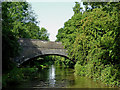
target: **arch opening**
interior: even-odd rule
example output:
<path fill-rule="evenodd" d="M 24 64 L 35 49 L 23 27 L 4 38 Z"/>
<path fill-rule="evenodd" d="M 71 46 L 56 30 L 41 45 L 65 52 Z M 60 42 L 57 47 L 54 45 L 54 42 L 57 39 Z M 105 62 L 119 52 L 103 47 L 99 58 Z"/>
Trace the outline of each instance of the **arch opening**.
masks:
<path fill-rule="evenodd" d="M 53 56 L 57 57 L 58 56 L 62 58 L 65 58 L 65 60 L 72 60 L 67 56 L 59 54 L 41 54 L 43 55 L 38 55 L 32 58 L 29 58 L 20 63 L 19 64 L 18 66 L 20 67 L 26 65 L 28 63 L 29 65 L 29 62 L 33 61 L 31 62 L 37 61 L 35 60 L 39 61 L 43 62 L 42 61 L 44 62 L 45 60 L 44 56 L 45 57 L 49 56 L 47 57 Z M 48 61 L 49 63 L 50 59 L 50 57 Z M 42 59 L 41 60 L 36 60 L 38 59 Z"/>

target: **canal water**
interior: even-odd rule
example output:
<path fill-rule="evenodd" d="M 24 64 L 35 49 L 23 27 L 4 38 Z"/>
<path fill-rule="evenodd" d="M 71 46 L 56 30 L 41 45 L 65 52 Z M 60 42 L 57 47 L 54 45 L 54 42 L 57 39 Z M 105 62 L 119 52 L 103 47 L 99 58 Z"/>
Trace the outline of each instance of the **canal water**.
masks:
<path fill-rule="evenodd" d="M 108 88 L 108 87 L 99 82 L 94 81 L 91 79 L 85 77 L 77 76 L 74 74 L 74 69 L 59 67 L 52 65 L 48 68 L 50 69 L 44 69 L 40 71 L 39 72 L 39 77 L 41 77 L 36 80 L 32 80 L 28 82 L 24 83 L 23 82 L 23 86 L 22 84 L 21 87 L 26 88 Z"/>

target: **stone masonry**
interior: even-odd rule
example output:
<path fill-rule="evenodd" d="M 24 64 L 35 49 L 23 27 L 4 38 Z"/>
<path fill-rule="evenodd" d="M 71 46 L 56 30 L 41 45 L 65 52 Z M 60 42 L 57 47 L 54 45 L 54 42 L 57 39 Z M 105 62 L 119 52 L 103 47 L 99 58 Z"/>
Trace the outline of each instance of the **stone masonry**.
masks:
<path fill-rule="evenodd" d="M 66 51 L 68 50 L 65 50 L 61 42 L 46 41 L 39 40 L 35 39 L 30 39 L 20 38 L 18 42 L 19 42 L 21 46 L 21 50 L 20 55 L 15 58 L 14 61 L 19 65 L 26 61 L 40 56 L 47 55 L 57 55 L 69 58 L 67 56 L 67 55 Z"/>

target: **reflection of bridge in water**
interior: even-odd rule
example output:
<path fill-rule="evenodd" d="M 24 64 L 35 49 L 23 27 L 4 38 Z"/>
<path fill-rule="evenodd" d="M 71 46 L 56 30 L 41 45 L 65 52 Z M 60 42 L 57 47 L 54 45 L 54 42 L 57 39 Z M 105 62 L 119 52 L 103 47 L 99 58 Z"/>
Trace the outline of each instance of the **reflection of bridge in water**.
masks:
<path fill-rule="evenodd" d="M 62 43 L 60 42 L 44 41 L 35 39 L 26 39 L 22 38 L 17 42 L 19 42 L 22 48 L 22 49 L 19 56 L 14 59 L 15 62 L 19 64 L 17 65 L 19 65 L 28 60 L 39 57 L 39 56 L 52 55 L 57 55 L 62 56 L 68 58 L 67 55 L 66 51 L 68 51 L 64 49 Z"/>

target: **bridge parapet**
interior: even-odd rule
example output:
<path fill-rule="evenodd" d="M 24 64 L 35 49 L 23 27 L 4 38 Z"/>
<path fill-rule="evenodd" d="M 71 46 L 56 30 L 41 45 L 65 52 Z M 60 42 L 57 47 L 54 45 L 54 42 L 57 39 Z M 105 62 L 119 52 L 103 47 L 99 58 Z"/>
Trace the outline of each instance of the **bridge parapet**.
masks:
<path fill-rule="evenodd" d="M 64 49 L 64 48 L 61 42 L 45 41 L 33 39 L 19 39 L 19 41 L 20 45 L 26 47 L 24 46 L 28 47 L 26 46 L 31 47 L 47 48 L 52 49 L 52 48 L 55 49 Z"/>

